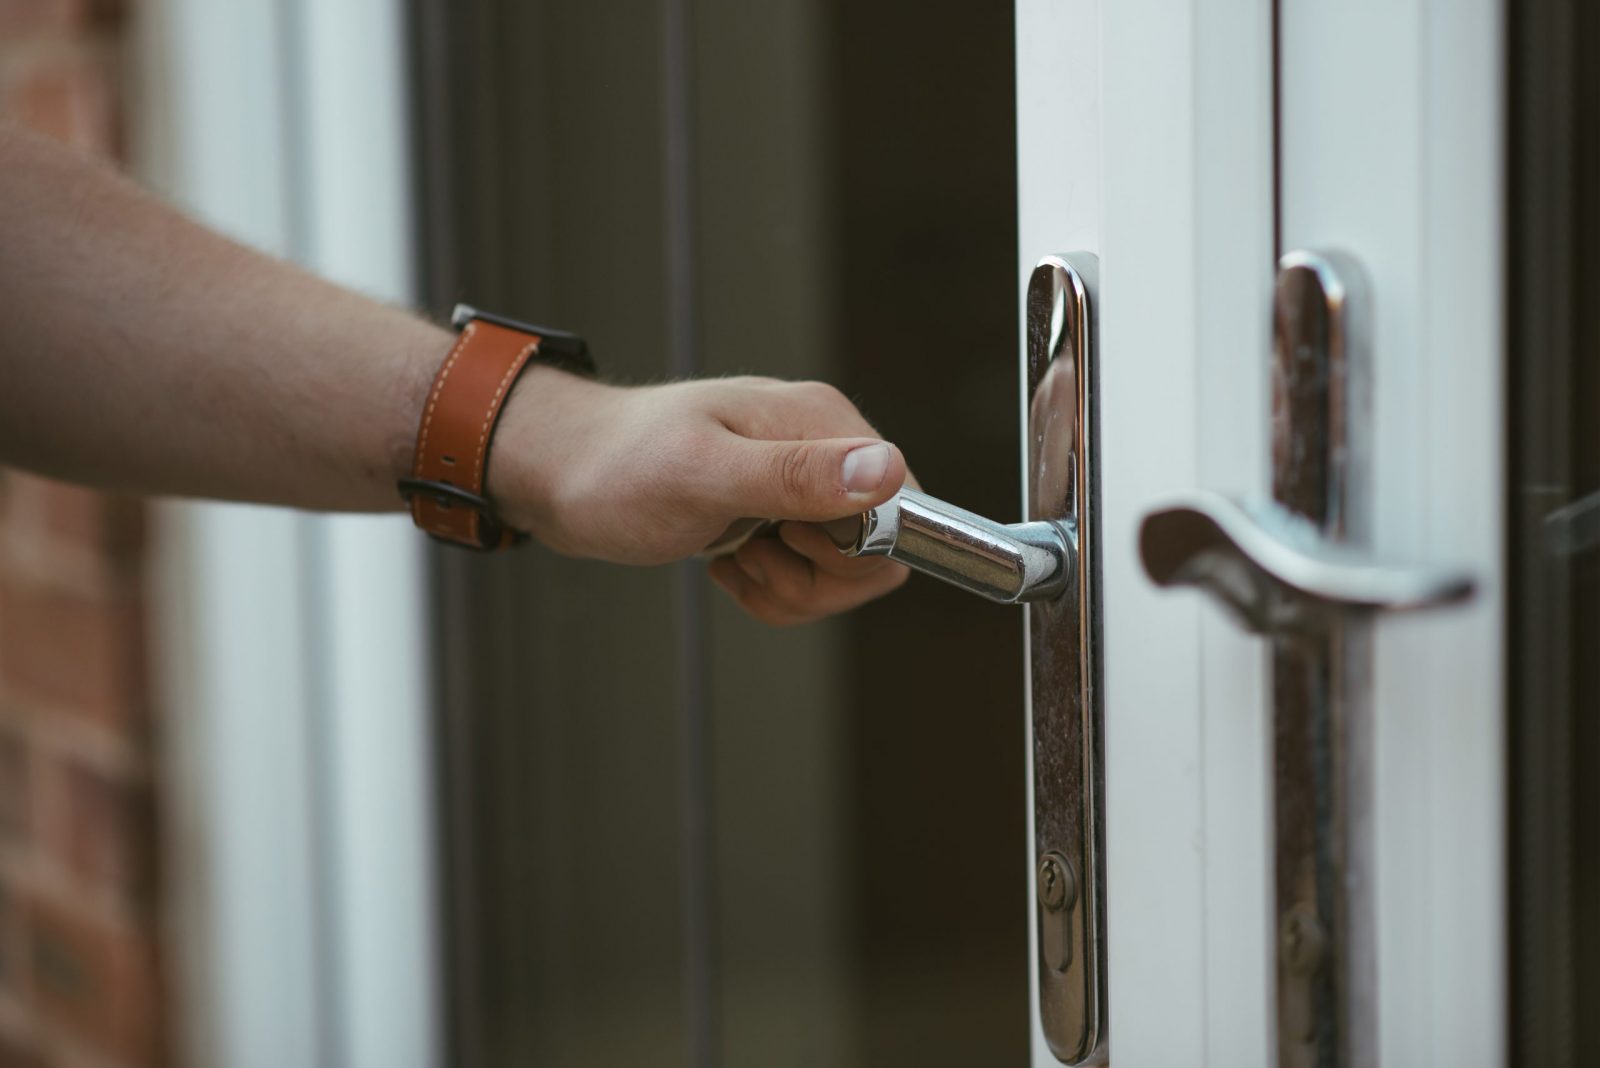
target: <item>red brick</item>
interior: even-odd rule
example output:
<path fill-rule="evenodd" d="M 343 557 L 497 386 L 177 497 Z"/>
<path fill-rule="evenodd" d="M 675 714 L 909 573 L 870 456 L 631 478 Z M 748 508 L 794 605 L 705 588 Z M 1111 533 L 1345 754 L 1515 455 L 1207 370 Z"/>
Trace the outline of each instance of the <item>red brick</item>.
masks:
<path fill-rule="evenodd" d="M 103 155 L 117 155 L 120 146 L 114 84 L 109 62 L 96 48 L 75 48 L 49 52 L 45 58 L 33 57 L 12 72 L 0 101 L 0 110 L 9 118 L 58 141 Z"/>
<path fill-rule="evenodd" d="M 151 905 L 155 883 L 157 806 L 153 787 L 146 781 L 106 773 L 77 761 L 44 758 L 38 761 L 49 786 L 42 792 L 47 801 L 39 843 L 55 864 L 66 870 L 77 885 L 110 890 L 135 905 Z"/>
<path fill-rule="evenodd" d="M 59 1068 L 86 1063 L 131 1068 L 162 1063 L 164 993 L 157 942 L 157 787 L 103 733 L 142 744 L 148 717 L 140 576 L 145 535 L 143 505 L 135 499 L 100 494 L 29 475 L 0 471 L 0 1026 L 0 1068 Z M 125 0 L 0 0 L 0 115 L 83 150 L 119 155 L 122 127 L 119 38 L 129 6 Z M 40 895 L 38 886 L 64 884 L 58 899 Z M 57 716 L 89 721 L 90 728 L 56 722 Z M 144 907 L 122 908 L 114 897 Z"/>
<path fill-rule="evenodd" d="M 26 738 L 11 727 L 0 721 L 0 842 L 15 849 L 24 846 L 29 838 L 32 780 L 30 754 Z"/>
<path fill-rule="evenodd" d="M 33 1011 L 40 1020 L 65 1031 L 130 1066 L 160 1064 L 162 1025 L 160 1014 L 162 984 L 154 940 L 148 933 L 122 928 L 95 917 L 81 915 L 35 895 L 27 910 L 28 962 Z"/>
<path fill-rule="evenodd" d="M 23 919 L 13 884 L 0 876 L 0 992 L 16 1003 L 25 1004 L 27 999 L 26 963 L 24 959 L 22 935 Z"/>
<path fill-rule="evenodd" d="M 11 470 L 0 485 L 0 536 L 13 531 L 17 536 L 74 550 L 96 550 L 120 561 L 136 562 L 144 541 L 144 506 L 138 498 L 105 493 Z"/>
<path fill-rule="evenodd" d="M 0 569 L 0 684 L 17 696 L 74 712 L 115 728 L 142 731 L 145 708 L 143 630 L 139 600 L 130 596 L 100 596 L 58 589 Z"/>
<path fill-rule="evenodd" d="M 122 28 L 127 15 L 129 5 L 127 0 L 79 0 L 89 21 L 102 27 L 118 30 Z"/>
<path fill-rule="evenodd" d="M 48 1068 L 48 1063 L 36 1048 L 30 1043 L 25 1044 L 22 1039 L 0 1033 L 0 1068 Z"/>
<path fill-rule="evenodd" d="M 84 0 L 0 0 L 0 35 L 7 39 L 77 29 L 85 24 L 94 5 Z"/>
<path fill-rule="evenodd" d="M 0 41 L 13 41 L 30 37 L 75 37 L 98 28 L 118 28 L 126 16 L 126 3 L 122 0 L 0 0 Z"/>

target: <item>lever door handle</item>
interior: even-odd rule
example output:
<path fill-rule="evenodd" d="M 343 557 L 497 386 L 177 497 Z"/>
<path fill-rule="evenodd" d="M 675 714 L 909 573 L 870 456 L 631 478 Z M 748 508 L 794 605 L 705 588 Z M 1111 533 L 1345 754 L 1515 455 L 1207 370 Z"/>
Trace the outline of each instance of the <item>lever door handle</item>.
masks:
<path fill-rule="evenodd" d="M 876 508 L 825 526 L 840 551 L 850 556 L 883 556 L 995 602 L 1010 604 L 1057 599 L 1070 587 L 1077 558 L 1076 536 L 1065 521 L 1045 520 L 1004 525 L 921 492 L 907 489 Z"/>
<path fill-rule="evenodd" d="M 1140 552 L 1145 569 L 1157 586 L 1194 586 L 1210 592 L 1249 632 L 1266 635 L 1325 633 L 1337 620 L 1378 612 L 1410 611 L 1455 603 L 1472 596 L 1473 576 L 1456 568 L 1390 562 L 1327 540 L 1311 522 L 1271 503 L 1245 507 L 1220 494 L 1196 492 L 1145 515 L 1140 528 Z"/>

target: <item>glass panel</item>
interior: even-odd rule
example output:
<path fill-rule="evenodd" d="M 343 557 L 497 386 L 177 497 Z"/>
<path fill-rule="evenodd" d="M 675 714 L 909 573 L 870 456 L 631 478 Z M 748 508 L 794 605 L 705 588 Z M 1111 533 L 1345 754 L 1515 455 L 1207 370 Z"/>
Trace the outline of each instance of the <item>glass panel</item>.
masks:
<path fill-rule="evenodd" d="M 1592 255 L 1600 230 L 1600 68 L 1590 61 L 1600 43 L 1600 11 L 1580 0 L 1533 0 L 1510 7 L 1510 359 L 1508 363 L 1509 475 L 1509 606 L 1512 875 L 1513 1063 L 1600 1064 L 1600 904 L 1600 641 L 1600 320 L 1600 268 Z"/>
<path fill-rule="evenodd" d="M 449 923 L 452 1063 L 820 1065 L 1021 1063 L 1027 1056 L 1026 855 L 1020 618 L 926 580 L 845 620 L 779 632 L 745 620 L 693 567 L 643 572 L 573 563 L 532 548 L 504 561 L 440 553 Z M 824 378 L 843 387 L 908 455 L 929 490 L 989 516 L 1018 518 L 1013 33 L 1009 5 L 813 0 L 638 0 L 601 6 L 578 0 L 416 0 L 428 291 L 440 311 L 456 298 L 584 331 L 607 373 L 640 381 L 683 371 Z"/>

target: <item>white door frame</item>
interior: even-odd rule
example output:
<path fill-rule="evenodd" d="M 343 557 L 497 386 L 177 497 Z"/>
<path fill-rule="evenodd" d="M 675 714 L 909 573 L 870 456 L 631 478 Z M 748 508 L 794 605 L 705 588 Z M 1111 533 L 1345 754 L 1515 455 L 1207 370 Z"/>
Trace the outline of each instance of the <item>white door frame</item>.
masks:
<path fill-rule="evenodd" d="M 180 1040 L 193 1064 L 421 1067 L 438 1061 L 429 673 L 424 611 L 426 578 L 420 541 L 403 517 L 323 517 L 250 506 L 170 504 L 158 512 L 156 599 L 174 802 L 169 817 L 179 961 Z M 218 4 L 205 0 L 163 0 L 141 7 L 141 67 L 146 83 L 137 154 L 145 177 L 205 221 L 242 240 L 384 299 L 405 302 L 412 294 L 412 250 L 402 4 L 395 0 Z"/>
<path fill-rule="evenodd" d="M 1200 487 L 1255 498 L 1268 493 L 1268 362 L 1273 264 L 1273 21 L 1271 0 L 1017 0 L 1020 279 L 1043 253 L 1083 249 L 1099 253 L 1110 1042 L 1115 1065 L 1271 1064 L 1273 1056 L 1269 657 L 1198 596 L 1163 595 L 1146 581 L 1134 547 L 1139 517 L 1164 498 Z M 1404 558 L 1468 564 L 1481 581 L 1470 609 L 1382 624 L 1375 635 L 1376 787 L 1381 1058 L 1385 1064 L 1492 1063 L 1501 1059 L 1504 1018 L 1504 863 L 1500 609 L 1500 70 L 1496 0 L 1326 3 L 1284 0 L 1284 81 L 1284 246 L 1341 247 L 1372 271 L 1377 308 L 1377 549 Z M 1032 1005 L 1034 1065 L 1053 1065 Z"/>
<path fill-rule="evenodd" d="M 1203 612 L 1204 605 L 1163 597 L 1146 581 L 1133 544 L 1138 519 L 1153 502 L 1199 484 L 1254 495 L 1267 485 L 1267 420 L 1235 418 L 1238 409 L 1266 412 L 1265 359 L 1271 282 L 1271 42 L 1267 0 L 1209 3 L 1202 23 L 1183 5 L 1154 0 L 1020 0 L 1017 11 L 1020 272 L 1023 280 L 1040 254 L 1081 249 L 1099 253 L 1103 591 L 1105 610 L 1109 1016 L 1112 1057 L 1117 1064 L 1265 1063 L 1270 974 L 1267 939 L 1265 657 L 1259 646 Z M 1053 1066 L 1031 999 L 1034 1065 Z"/>
<path fill-rule="evenodd" d="M 1489 1064 L 1503 1060 L 1506 1022 L 1506 876 L 1503 642 L 1503 150 L 1502 12 L 1499 0 L 1434 0 L 1413 4 L 1286 0 L 1283 12 L 1283 223 L 1285 247 L 1337 247 L 1356 255 L 1368 272 L 1373 292 L 1373 536 L 1375 549 L 1397 559 L 1463 564 L 1478 579 L 1473 603 L 1448 612 L 1378 621 L 1374 656 L 1375 830 L 1380 1055 L 1382 1064 Z"/>

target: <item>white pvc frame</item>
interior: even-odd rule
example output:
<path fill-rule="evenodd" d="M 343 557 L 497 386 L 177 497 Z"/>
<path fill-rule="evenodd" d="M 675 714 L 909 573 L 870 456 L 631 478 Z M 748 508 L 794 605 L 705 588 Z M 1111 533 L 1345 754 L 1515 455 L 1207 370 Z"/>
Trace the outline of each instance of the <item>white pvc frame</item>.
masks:
<path fill-rule="evenodd" d="M 162 685 L 175 794 L 169 817 L 177 931 L 183 948 L 178 979 L 182 1042 L 192 1063 L 271 1068 L 284 1065 L 425 1068 L 439 1059 L 425 576 L 421 542 L 402 517 L 322 517 L 248 506 L 173 504 L 158 512 L 156 596 Z M 412 254 L 402 4 L 397 0 L 275 0 L 251 4 L 164 0 L 141 7 L 145 106 L 140 143 L 144 175 L 199 217 L 239 238 L 385 300 L 410 299 Z"/>
<path fill-rule="evenodd" d="M 1270 1065 L 1273 1061 L 1268 663 L 1261 643 L 1241 635 L 1199 596 L 1162 595 L 1143 576 L 1133 540 L 1141 514 L 1166 496 L 1200 487 L 1256 497 L 1268 490 L 1267 363 L 1273 251 L 1271 0 L 1017 0 L 1020 281 L 1042 253 L 1083 249 L 1100 254 L 1100 365 L 1111 1062 L 1120 1065 Z M 1348 251 L 1373 274 L 1377 549 L 1394 557 L 1467 564 L 1481 580 L 1469 609 L 1380 623 L 1375 632 L 1376 822 L 1381 1064 L 1494 1064 L 1503 1060 L 1505 1019 L 1501 543 L 1501 93 L 1497 0 L 1424 0 L 1418 4 L 1283 2 L 1284 245 Z M 1054 1066 L 1032 1006 L 1034 1068 Z"/>
<path fill-rule="evenodd" d="M 1285 2 L 1283 12 L 1283 226 L 1286 247 L 1339 247 L 1360 257 L 1373 288 L 1373 540 L 1390 558 L 1453 563 L 1470 569 L 1479 585 L 1472 603 L 1450 611 L 1378 621 L 1374 654 L 1375 831 L 1380 1064 L 1500 1064 L 1506 1052 L 1506 795 L 1504 778 L 1503 549 L 1503 117 L 1502 6 L 1499 0 L 1430 0 L 1413 4 Z"/>
<path fill-rule="evenodd" d="M 1270 1050 L 1267 843 L 1266 661 L 1259 645 L 1207 613 L 1205 605 L 1160 594 L 1145 578 L 1133 543 L 1139 517 L 1156 501 L 1198 485 L 1249 495 L 1267 487 L 1265 364 L 1271 282 L 1271 48 L 1269 0 L 1222 0 L 1206 5 L 1205 17 L 1171 0 L 1018 0 L 1019 278 L 1042 253 L 1086 249 L 1101 255 L 1099 326 L 1107 786 L 1109 1017 L 1112 1062 L 1123 1065 L 1266 1064 Z M 1030 1006 L 1035 1068 L 1057 1065 L 1043 1041 L 1035 1003 Z"/>

